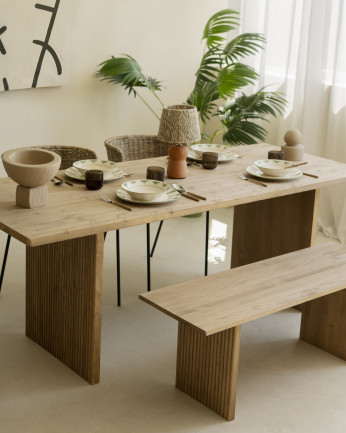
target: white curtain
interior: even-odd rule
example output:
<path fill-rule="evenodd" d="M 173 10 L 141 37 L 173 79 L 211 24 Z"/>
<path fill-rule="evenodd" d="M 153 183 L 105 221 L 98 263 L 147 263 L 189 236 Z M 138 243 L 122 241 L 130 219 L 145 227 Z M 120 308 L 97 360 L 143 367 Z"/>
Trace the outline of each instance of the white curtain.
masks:
<path fill-rule="evenodd" d="M 229 7 L 240 12 L 241 24 L 240 32 L 258 32 L 266 35 L 267 43 L 264 51 L 250 61 L 260 74 L 260 81 L 257 87 L 268 86 L 266 90 L 279 90 L 286 94 L 289 104 L 284 117 L 273 121 L 269 128 L 268 142 L 279 145 L 283 144 L 283 136 L 287 130 L 295 128 L 301 131 L 306 152 L 346 163 L 346 6 L 344 0 L 229 0 Z M 319 232 L 346 243 L 346 186 L 339 185 L 322 189 L 320 203 L 318 227 Z"/>

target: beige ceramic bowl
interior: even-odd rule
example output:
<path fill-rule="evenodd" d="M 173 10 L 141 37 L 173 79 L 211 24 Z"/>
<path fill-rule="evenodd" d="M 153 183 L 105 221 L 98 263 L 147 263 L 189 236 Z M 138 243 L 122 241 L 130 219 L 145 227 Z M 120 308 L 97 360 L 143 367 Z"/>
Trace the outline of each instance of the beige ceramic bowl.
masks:
<path fill-rule="evenodd" d="M 205 152 L 213 152 L 218 153 L 219 158 L 224 155 L 228 154 L 232 154 L 232 150 L 231 150 L 230 146 L 223 145 L 219 144 L 208 144 L 202 143 L 200 144 L 196 144 L 191 146 L 191 149 L 195 152 L 198 157 L 202 158 L 202 154 Z"/>
<path fill-rule="evenodd" d="M 80 173 L 85 175 L 85 172 L 89 170 L 99 170 L 103 171 L 104 175 L 109 174 L 111 170 L 113 170 L 117 168 L 117 164 L 115 162 L 106 160 L 94 159 L 89 159 L 87 160 L 82 160 L 74 162 L 73 165 Z"/>
<path fill-rule="evenodd" d="M 255 162 L 255 165 L 265 174 L 270 176 L 279 177 L 286 176 L 290 174 L 291 169 L 287 167 L 293 166 L 291 161 L 280 160 L 274 159 L 266 159 L 264 160 L 259 160 Z"/>
<path fill-rule="evenodd" d="M 59 169 L 61 162 L 61 157 L 55 153 L 44 149 L 22 148 L 18 148 L 7 151 L 2 154 L 3 165 L 9 177 L 18 184 L 27 187 L 37 187 L 45 184 L 55 176 Z"/>
<path fill-rule="evenodd" d="M 133 180 L 126 182 L 121 185 L 121 188 L 127 192 L 130 196 L 137 200 L 144 201 L 151 201 L 157 199 L 166 192 L 170 191 L 171 187 L 167 184 L 163 182 L 154 180 L 144 179 L 138 180 Z"/>

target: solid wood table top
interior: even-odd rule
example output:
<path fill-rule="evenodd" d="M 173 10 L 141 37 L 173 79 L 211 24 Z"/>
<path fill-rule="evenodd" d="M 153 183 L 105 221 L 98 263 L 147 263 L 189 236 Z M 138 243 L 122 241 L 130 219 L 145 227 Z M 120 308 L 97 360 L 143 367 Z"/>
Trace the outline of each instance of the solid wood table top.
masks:
<path fill-rule="evenodd" d="M 328 243 L 283 255 L 204 277 L 141 294 L 139 298 L 156 308 L 179 321 L 186 323 L 201 331 L 206 335 L 210 335 L 250 321 L 320 297 L 346 288 L 346 247 L 336 243 Z"/>
<path fill-rule="evenodd" d="M 306 172 L 318 175 L 318 179 L 306 176 L 287 181 L 266 181 L 267 188 L 240 179 L 237 175 L 257 160 L 266 158 L 268 151 L 276 147 L 265 144 L 254 145 L 234 147 L 234 151 L 241 157 L 229 162 L 220 163 L 215 170 L 206 170 L 201 167 L 190 166 L 188 178 L 179 180 L 165 178 L 169 184 L 178 183 L 184 186 L 186 190 L 194 192 L 208 198 L 197 202 L 181 197 L 176 201 L 165 204 L 147 205 L 128 203 L 134 211 L 128 211 L 103 202 L 100 198 L 103 194 L 115 199 L 116 190 L 127 180 L 145 178 L 147 167 L 153 165 L 167 167 L 167 158 L 163 157 L 119 163 L 120 168 L 133 176 L 105 183 L 103 189 L 96 191 L 88 191 L 82 182 L 72 180 L 74 187 L 66 185 L 55 186 L 52 182 L 48 183 L 48 202 L 46 206 L 33 209 L 27 209 L 17 206 L 15 202 L 16 184 L 9 178 L 0 179 L 0 229 L 6 232 L 29 246 L 35 246 L 114 230 L 206 211 L 312 190 L 336 183 L 346 182 L 346 164 L 325 159 L 308 154 L 304 154 L 304 160 L 309 162 L 301 168 Z"/>

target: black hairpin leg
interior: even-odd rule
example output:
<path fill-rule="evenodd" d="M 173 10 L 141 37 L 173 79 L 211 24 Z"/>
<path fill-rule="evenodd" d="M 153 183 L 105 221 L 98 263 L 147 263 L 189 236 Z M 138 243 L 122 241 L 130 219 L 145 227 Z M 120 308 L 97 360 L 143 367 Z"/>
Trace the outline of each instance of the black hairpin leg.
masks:
<path fill-rule="evenodd" d="M 206 211 L 206 231 L 205 250 L 205 276 L 209 275 L 208 274 L 208 252 L 209 234 L 209 211 Z"/>
<path fill-rule="evenodd" d="M 151 289 L 151 276 L 150 271 L 151 273 L 150 266 L 150 225 L 148 222 L 146 225 L 147 243 L 147 291 L 150 291 Z"/>
<path fill-rule="evenodd" d="M 163 221 L 162 219 L 159 224 L 159 225 L 155 238 L 152 249 L 150 253 L 150 257 L 153 257 L 154 252 L 158 238 L 162 227 Z"/>
<path fill-rule="evenodd" d="M 0 293 L 1 291 L 3 280 L 4 274 L 6 266 L 7 259 L 9 247 L 10 245 L 11 236 L 9 235 L 8 234 L 7 238 L 5 250 L 3 261 L 0 278 Z"/>
<path fill-rule="evenodd" d="M 116 259 L 117 279 L 117 305 L 120 306 L 121 306 L 121 295 L 120 276 L 120 232 L 118 228 L 116 231 Z"/>

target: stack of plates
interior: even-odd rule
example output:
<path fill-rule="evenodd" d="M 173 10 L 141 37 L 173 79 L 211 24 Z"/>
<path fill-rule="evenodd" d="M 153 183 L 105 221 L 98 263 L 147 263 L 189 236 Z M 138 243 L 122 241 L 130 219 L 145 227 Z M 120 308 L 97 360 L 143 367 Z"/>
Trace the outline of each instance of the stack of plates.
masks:
<path fill-rule="evenodd" d="M 294 167 L 291 168 L 293 162 L 289 161 L 271 159 L 259 160 L 254 163 L 254 165 L 247 167 L 246 172 L 254 176 L 264 179 L 277 180 L 286 180 L 295 179 L 301 177 L 303 173 L 298 169 Z"/>
<path fill-rule="evenodd" d="M 145 204 L 165 203 L 176 200 L 180 197 L 179 193 L 173 189 L 167 183 L 155 180 L 143 179 L 131 180 L 122 184 L 121 188 L 116 193 L 119 198 L 129 202 Z"/>
<path fill-rule="evenodd" d="M 205 144 L 201 143 L 203 144 L 198 144 L 192 145 L 189 151 L 188 157 L 195 160 L 200 161 L 202 160 L 202 156 L 203 152 L 211 152 L 218 153 L 218 161 L 221 162 L 229 161 L 239 157 L 239 156 L 234 153 L 229 146 L 222 145 L 216 144 Z"/>
<path fill-rule="evenodd" d="M 116 163 L 111 161 L 92 159 L 87 160 L 76 161 L 73 166 L 65 170 L 65 174 L 69 177 L 78 180 L 85 181 L 85 172 L 88 170 L 102 170 L 104 173 L 104 181 L 110 181 L 115 180 L 121 178 L 125 173 L 119 169 Z"/>

